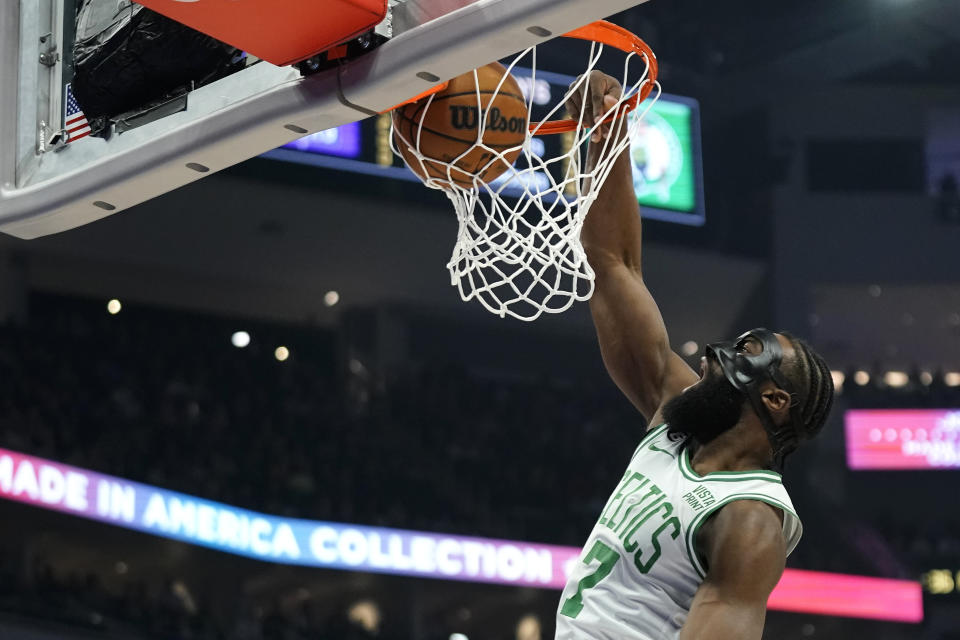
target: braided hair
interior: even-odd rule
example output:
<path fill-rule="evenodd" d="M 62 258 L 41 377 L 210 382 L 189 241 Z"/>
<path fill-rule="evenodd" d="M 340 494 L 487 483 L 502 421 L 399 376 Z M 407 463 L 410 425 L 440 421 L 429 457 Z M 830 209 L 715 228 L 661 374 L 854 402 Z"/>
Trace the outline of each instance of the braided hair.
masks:
<path fill-rule="evenodd" d="M 834 387 L 831 373 L 824 359 L 806 342 L 786 332 L 779 332 L 790 341 L 796 356 L 782 363 L 781 368 L 794 387 L 795 395 L 793 401 L 798 407 L 799 424 L 791 425 L 800 441 L 812 439 L 821 431 L 826 421 L 833 403 L 834 395 Z"/>

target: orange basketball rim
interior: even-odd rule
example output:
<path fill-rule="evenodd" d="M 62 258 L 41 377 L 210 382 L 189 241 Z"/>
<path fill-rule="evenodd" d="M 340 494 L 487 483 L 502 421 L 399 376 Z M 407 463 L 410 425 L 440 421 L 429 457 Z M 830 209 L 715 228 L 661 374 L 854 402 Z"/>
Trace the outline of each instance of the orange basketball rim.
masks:
<path fill-rule="evenodd" d="M 611 114 L 599 124 L 610 122 L 636 109 L 638 105 L 647 99 L 656 86 L 659 71 L 656 56 L 650 47 L 640 38 L 628 30 L 607 21 L 601 20 L 589 24 L 562 35 L 562 37 L 591 41 L 610 46 L 629 54 L 636 54 L 644 58 L 648 67 L 647 76 L 635 94 L 624 101 L 617 113 Z M 530 131 L 542 135 L 558 134 L 574 131 L 578 128 L 578 121 L 574 119 L 564 119 L 545 122 L 531 122 L 529 126 Z M 397 105 L 388 111 L 416 102 L 446 89 L 449 83 L 445 82 Z"/>

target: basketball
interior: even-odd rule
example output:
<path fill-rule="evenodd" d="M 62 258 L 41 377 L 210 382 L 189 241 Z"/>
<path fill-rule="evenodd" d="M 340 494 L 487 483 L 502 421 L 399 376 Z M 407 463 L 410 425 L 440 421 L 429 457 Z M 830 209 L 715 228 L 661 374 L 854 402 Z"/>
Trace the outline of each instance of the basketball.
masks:
<path fill-rule="evenodd" d="M 503 65 L 495 62 L 452 79 L 443 91 L 416 102 L 405 105 L 393 111 L 394 143 L 407 165 L 422 179 L 432 178 L 446 186 L 451 179 L 460 187 L 473 188 L 475 178 L 485 182 L 492 181 L 509 169 L 519 155 L 528 128 L 528 109 L 519 84 Z M 413 149 L 418 149 L 424 160 L 419 160 Z M 500 159 L 495 152 L 504 153 Z M 447 163 L 451 164 L 449 175 Z"/>

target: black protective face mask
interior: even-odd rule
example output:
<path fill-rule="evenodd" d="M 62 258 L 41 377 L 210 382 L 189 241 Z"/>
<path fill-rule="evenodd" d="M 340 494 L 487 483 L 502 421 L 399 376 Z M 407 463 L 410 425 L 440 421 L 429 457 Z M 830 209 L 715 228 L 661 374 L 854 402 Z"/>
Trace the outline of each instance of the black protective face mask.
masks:
<path fill-rule="evenodd" d="M 747 397 L 764 426 L 773 451 L 774 465 L 777 469 L 782 469 L 785 457 L 796 448 L 799 438 L 791 425 L 797 424 L 796 406 L 791 402 L 789 423 L 777 428 L 761 397 L 760 386 L 768 380 L 794 397 L 793 387 L 780 370 L 783 357 L 783 350 L 775 334 L 767 329 L 759 328 L 743 334 L 734 342 L 709 344 L 706 348 L 707 355 L 716 358 L 725 376 L 732 386 Z M 764 347 L 758 355 L 742 351 L 742 347 L 748 339 L 756 340 Z"/>

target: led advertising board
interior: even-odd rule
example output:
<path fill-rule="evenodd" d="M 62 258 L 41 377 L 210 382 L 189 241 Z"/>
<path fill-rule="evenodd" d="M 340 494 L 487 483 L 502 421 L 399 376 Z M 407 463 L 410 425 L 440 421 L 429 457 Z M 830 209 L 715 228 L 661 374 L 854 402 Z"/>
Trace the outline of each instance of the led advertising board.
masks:
<path fill-rule="evenodd" d="M 847 462 L 850 469 L 861 470 L 960 469 L 960 410 L 942 410 L 850 410 L 845 413 L 845 427 Z"/>
<path fill-rule="evenodd" d="M 574 564 L 580 562 L 581 548 L 298 519 L 267 515 L 6 450 L 0 448 L 0 497 L 113 525 L 270 562 L 295 565 L 561 590 Z M 864 577 L 787 569 L 769 601 L 770 609 L 919 623 L 923 617 L 920 582 Z"/>

